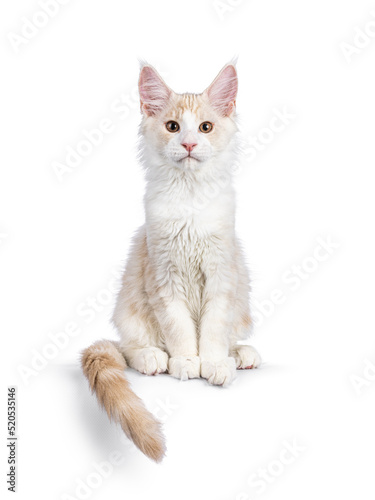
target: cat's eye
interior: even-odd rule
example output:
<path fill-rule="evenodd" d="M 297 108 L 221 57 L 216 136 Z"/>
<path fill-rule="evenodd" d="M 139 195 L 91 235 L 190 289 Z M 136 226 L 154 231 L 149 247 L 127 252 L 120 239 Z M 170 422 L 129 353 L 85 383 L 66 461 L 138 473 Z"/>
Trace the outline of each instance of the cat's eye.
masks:
<path fill-rule="evenodd" d="M 179 124 L 175 121 L 169 121 L 166 123 L 166 127 L 169 132 L 174 133 L 178 132 L 180 128 Z"/>
<path fill-rule="evenodd" d="M 212 131 L 213 127 L 213 125 L 212 123 L 207 121 L 208 122 L 204 122 L 199 126 L 199 130 L 204 133 L 208 133 Z"/>

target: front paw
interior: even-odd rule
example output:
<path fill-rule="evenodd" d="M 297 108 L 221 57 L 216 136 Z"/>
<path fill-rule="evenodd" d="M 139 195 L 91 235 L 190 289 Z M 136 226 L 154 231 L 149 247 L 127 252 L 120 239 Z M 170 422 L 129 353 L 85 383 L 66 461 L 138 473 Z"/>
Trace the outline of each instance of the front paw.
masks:
<path fill-rule="evenodd" d="M 210 384 L 224 386 L 228 386 L 234 379 L 236 375 L 236 364 L 234 358 L 228 357 L 223 360 L 218 362 L 204 361 L 201 362 L 201 377 L 206 379 Z"/>
<path fill-rule="evenodd" d="M 167 372 L 168 356 L 165 352 L 160 349 L 156 347 L 146 347 L 148 348 L 138 349 L 133 356 L 130 362 L 130 366 L 135 369 L 141 373 L 148 375 L 155 375 L 161 373 Z"/>
<path fill-rule="evenodd" d="M 169 358 L 169 365 L 168 370 L 170 375 L 181 380 L 186 380 L 200 377 L 200 357 L 196 356 L 189 357 L 179 356 Z"/>
<path fill-rule="evenodd" d="M 254 347 L 247 345 L 238 345 L 233 347 L 231 353 L 235 359 L 236 363 L 237 369 L 250 369 L 259 367 L 261 364 L 261 358 L 259 354 Z"/>

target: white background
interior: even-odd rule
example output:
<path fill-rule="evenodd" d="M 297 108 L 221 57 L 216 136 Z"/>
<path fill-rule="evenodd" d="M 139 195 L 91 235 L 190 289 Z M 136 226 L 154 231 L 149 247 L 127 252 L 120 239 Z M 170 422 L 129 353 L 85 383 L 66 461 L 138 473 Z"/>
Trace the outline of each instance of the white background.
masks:
<path fill-rule="evenodd" d="M 18 385 L 18 497 L 24 499 L 68 499 L 85 497 L 76 485 L 89 482 L 86 498 L 254 500 L 258 499 L 373 498 L 375 373 L 369 363 L 375 363 L 374 316 L 374 227 L 375 3 L 356 0 L 283 0 L 223 0 L 224 12 L 213 0 L 161 1 L 70 0 L 22 45 L 10 42 L 9 33 L 21 36 L 25 23 L 42 10 L 36 0 L 19 0 L 1 5 L 1 134 L 0 233 L 2 365 L 6 367 L 1 392 L 5 406 L 7 385 Z M 225 63 L 237 54 L 240 87 L 237 104 L 244 142 L 259 135 L 270 139 L 256 155 L 247 148 L 236 180 L 238 196 L 237 229 L 245 247 L 253 282 L 252 302 L 259 321 L 253 339 L 265 362 L 260 370 L 241 372 L 230 389 L 213 388 L 200 379 L 182 383 L 168 376 L 146 377 L 128 370 L 133 389 L 163 421 L 169 453 L 161 465 L 154 464 L 122 439 L 119 431 L 98 408 L 78 367 L 79 350 L 100 338 L 117 338 L 109 322 L 114 303 L 113 278 L 123 265 L 133 233 L 143 221 L 143 174 L 137 162 L 137 129 L 140 118 L 136 89 L 139 56 L 153 64 L 176 92 L 202 92 Z M 65 161 L 67 147 L 76 148 L 86 130 L 97 129 L 102 119 L 111 120 L 112 130 L 76 167 L 59 181 L 52 164 Z M 34 372 L 24 373 L 57 334 L 73 321 L 80 331 Z M 276 112 L 286 109 L 294 118 L 272 138 L 266 130 Z M 95 465 L 108 460 L 116 449 L 122 458 L 105 479 L 95 474 Z M 313 261 L 319 238 L 333 242 L 335 247 L 323 262 Z M 2 487 L 5 491 L 6 421 L 2 420 Z M 81 315 L 92 297 L 106 303 L 101 310 Z M 287 283 L 294 265 L 305 267 L 303 278 Z M 269 476 L 262 486 L 253 484 L 264 468 Z M 281 303 L 271 307 L 268 301 L 277 288 Z M 344 54 L 343 42 L 353 45 L 351 57 Z M 286 453 L 287 443 L 297 445 L 295 456 Z M 356 27 L 371 32 L 371 37 L 360 35 Z"/>

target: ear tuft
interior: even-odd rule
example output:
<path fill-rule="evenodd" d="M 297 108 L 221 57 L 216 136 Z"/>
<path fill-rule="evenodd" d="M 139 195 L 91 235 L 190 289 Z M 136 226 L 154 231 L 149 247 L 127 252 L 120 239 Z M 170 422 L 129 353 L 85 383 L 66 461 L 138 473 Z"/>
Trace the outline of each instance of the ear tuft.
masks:
<path fill-rule="evenodd" d="M 229 116 L 235 108 L 235 104 L 238 88 L 238 81 L 236 69 L 233 64 L 228 64 L 223 68 L 210 86 L 205 91 L 207 94 L 211 104 L 222 116 Z"/>
<path fill-rule="evenodd" d="M 155 69 L 152 66 L 146 65 L 141 68 L 139 80 L 139 91 L 141 103 L 141 111 L 145 114 L 149 116 L 155 115 L 163 109 L 168 101 L 172 91 L 165 83 Z"/>

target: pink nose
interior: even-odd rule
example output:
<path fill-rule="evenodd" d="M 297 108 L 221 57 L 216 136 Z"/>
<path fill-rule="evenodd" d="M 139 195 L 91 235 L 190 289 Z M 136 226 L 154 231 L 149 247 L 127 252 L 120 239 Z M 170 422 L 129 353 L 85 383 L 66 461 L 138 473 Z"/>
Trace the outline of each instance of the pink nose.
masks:
<path fill-rule="evenodd" d="M 195 148 L 193 147 L 197 146 L 197 143 L 182 143 L 182 146 L 189 152 L 190 152 Z"/>

